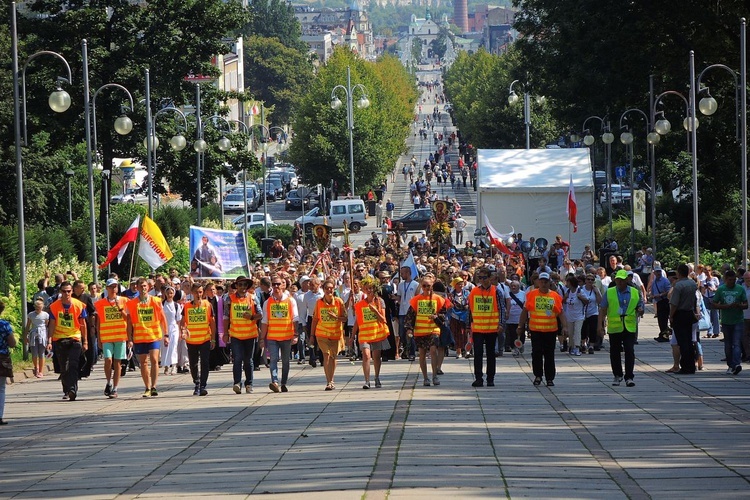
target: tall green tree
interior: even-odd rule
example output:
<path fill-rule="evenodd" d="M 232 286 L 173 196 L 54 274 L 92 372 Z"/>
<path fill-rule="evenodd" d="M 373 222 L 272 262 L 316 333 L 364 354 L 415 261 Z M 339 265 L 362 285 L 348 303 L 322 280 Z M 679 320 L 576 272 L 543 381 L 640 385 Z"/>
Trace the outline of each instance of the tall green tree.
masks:
<path fill-rule="evenodd" d="M 399 155 L 404 152 L 417 95 L 413 80 L 395 58 L 387 56 L 374 63 L 362 60 L 347 48 L 337 48 L 327 64 L 308 85 L 294 122 L 295 138 L 290 149 L 290 159 L 298 167 L 304 182 L 313 184 L 320 183 L 327 185 L 333 180 L 337 183 L 341 192 L 348 192 L 350 179 L 349 144 L 345 104 L 335 110 L 331 108 L 331 93 L 336 85 L 345 85 L 347 67 L 351 68 L 351 84 L 363 84 L 371 105 L 366 109 L 354 108 L 354 162 L 356 191 L 360 193 L 379 183 L 394 167 Z M 361 95 L 358 88 L 354 92 L 355 104 Z M 339 89 L 337 96 L 344 102 L 344 93 Z"/>
<path fill-rule="evenodd" d="M 307 53 L 308 46 L 301 38 L 301 27 L 294 14 L 294 7 L 290 2 L 279 0 L 253 0 L 248 7 L 250 18 L 241 31 L 244 36 L 256 36 L 266 38 L 278 38 L 285 47 L 296 50 L 301 53 Z"/>

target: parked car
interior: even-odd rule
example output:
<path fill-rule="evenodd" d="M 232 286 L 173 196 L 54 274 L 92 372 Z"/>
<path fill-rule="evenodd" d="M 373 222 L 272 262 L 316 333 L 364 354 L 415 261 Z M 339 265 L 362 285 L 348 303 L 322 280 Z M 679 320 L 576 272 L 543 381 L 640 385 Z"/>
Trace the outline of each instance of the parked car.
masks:
<path fill-rule="evenodd" d="M 403 224 L 404 229 L 408 231 L 416 231 L 427 230 L 428 225 L 432 215 L 432 208 L 419 208 L 421 209 L 416 209 L 409 212 L 400 218 L 392 220 L 392 226 L 397 227 L 399 223 Z M 448 224 L 453 228 L 453 215 Z"/>
<path fill-rule="evenodd" d="M 625 203 L 629 203 L 632 198 L 632 192 L 630 188 L 619 184 L 611 184 L 612 198 L 612 205 L 621 205 Z M 600 204 L 604 205 L 607 204 L 607 191 L 606 186 L 604 186 L 601 193 L 600 198 Z"/>
<path fill-rule="evenodd" d="M 225 212 L 243 212 L 245 208 L 245 203 L 242 190 L 238 192 L 230 192 L 225 198 L 223 202 L 223 207 Z M 247 187 L 247 210 L 254 211 L 258 209 L 260 201 L 260 197 L 255 188 Z"/>
<path fill-rule="evenodd" d="M 284 198 L 285 192 L 282 181 L 280 177 L 269 177 L 263 182 L 266 192 L 266 199 L 270 201 L 275 201 Z"/>
<path fill-rule="evenodd" d="M 111 204 L 119 204 L 123 203 L 136 204 L 148 204 L 148 197 L 147 188 L 143 187 L 137 187 L 135 188 L 127 188 L 124 193 L 112 196 L 111 200 Z M 158 202 L 158 193 L 152 193 L 152 197 L 155 204 Z"/>
<path fill-rule="evenodd" d="M 262 220 L 260 221 L 251 222 L 245 225 L 244 230 L 249 231 L 258 228 L 262 228 L 264 227 L 264 223 Z M 267 221 L 267 227 L 275 227 L 278 225 L 277 224 L 271 221 Z M 236 227 L 238 228 L 236 229 L 241 230 L 242 226 L 241 225 Z"/>
<path fill-rule="evenodd" d="M 330 208 L 330 216 L 325 216 L 323 211 L 318 206 L 312 209 L 304 215 L 296 219 L 295 222 L 301 224 L 308 232 L 313 225 L 326 223 L 334 229 L 343 229 L 343 220 L 346 220 L 351 231 L 357 232 L 363 227 L 367 225 L 364 201 L 357 199 L 341 199 L 331 201 Z"/>
<path fill-rule="evenodd" d="M 299 196 L 297 189 L 294 189 L 288 193 L 285 202 L 285 211 L 296 210 L 302 210 L 302 206 L 303 200 Z M 315 203 L 314 193 L 310 192 L 304 199 L 304 209 L 306 210 Z"/>
<path fill-rule="evenodd" d="M 245 222 L 252 224 L 258 222 L 262 223 L 264 219 L 264 213 L 248 213 L 246 222 L 245 219 L 244 214 L 237 217 L 232 220 L 232 224 L 236 226 L 242 226 Z M 265 219 L 270 223 L 274 223 L 270 214 L 266 214 Z"/>
<path fill-rule="evenodd" d="M 298 179 L 296 174 L 293 169 L 276 169 L 272 170 L 268 173 L 268 177 L 271 178 L 277 177 L 281 179 L 281 181 L 284 186 L 286 192 L 298 188 Z"/>

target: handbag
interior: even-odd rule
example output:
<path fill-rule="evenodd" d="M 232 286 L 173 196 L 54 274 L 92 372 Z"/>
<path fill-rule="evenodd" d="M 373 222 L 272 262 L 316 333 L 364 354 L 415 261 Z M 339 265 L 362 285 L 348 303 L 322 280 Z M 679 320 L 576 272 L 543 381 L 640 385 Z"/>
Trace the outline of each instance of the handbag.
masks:
<path fill-rule="evenodd" d="M 703 300 L 700 300 L 700 304 L 699 302 L 701 316 L 698 322 L 698 327 L 699 331 L 707 331 L 712 329 L 712 325 L 710 317 L 707 309 L 705 304 Z"/>
<path fill-rule="evenodd" d="M 9 354 L 0 354 L 0 377 L 6 377 L 13 378 L 13 369 L 12 360 Z"/>

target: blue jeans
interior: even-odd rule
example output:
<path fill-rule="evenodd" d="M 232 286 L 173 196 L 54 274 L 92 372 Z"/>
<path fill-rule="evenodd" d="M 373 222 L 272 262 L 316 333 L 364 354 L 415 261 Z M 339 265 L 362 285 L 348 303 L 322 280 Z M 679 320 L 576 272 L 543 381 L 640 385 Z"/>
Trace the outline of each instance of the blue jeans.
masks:
<path fill-rule="evenodd" d="M 711 319 L 712 327 L 712 334 L 717 336 L 720 332 L 720 324 L 719 309 L 709 309 L 709 315 Z"/>
<path fill-rule="evenodd" d="M 727 365 L 731 368 L 741 364 L 741 347 L 740 347 L 742 336 L 744 332 L 744 323 L 738 323 L 740 324 L 732 325 L 722 324 L 721 328 L 724 335 L 724 346 Z"/>
<path fill-rule="evenodd" d="M 399 334 L 404 353 L 405 356 L 415 357 L 416 346 L 415 341 L 413 336 L 410 338 L 407 337 L 404 324 L 405 322 L 405 315 L 401 316 L 400 314 L 399 319 Z"/>
<path fill-rule="evenodd" d="M 245 386 L 252 385 L 254 367 L 253 356 L 258 338 L 244 339 L 239 339 L 231 337 L 231 347 L 233 359 L 233 384 L 241 384 L 243 368 L 244 366 L 245 380 Z"/>
<path fill-rule="evenodd" d="M 271 381 L 279 384 L 278 369 L 278 364 L 280 353 L 281 351 L 282 370 L 282 374 L 280 382 L 281 385 L 286 385 L 290 367 L 291 339 L 282 341 L 267 340 L 267 345 L 270 356 L 270 363 L 269 367 L 271 376 Z"/>
<path fill-rule="evenodd" d="M 306 330 L 304 325 L 298 324 L 297 328 L 298 334 L 298 339 L 297 348 L 298 356 L 300 361 L 305 361 L 306 351 L 305 345 L 306 339 Z"/>
<path fill-rule="evenodd" d="M 6 389 L 7 377 L 0 376 L 0 420 L 2 420 L 4 413 L 4 408 L 6 396 Z"/>

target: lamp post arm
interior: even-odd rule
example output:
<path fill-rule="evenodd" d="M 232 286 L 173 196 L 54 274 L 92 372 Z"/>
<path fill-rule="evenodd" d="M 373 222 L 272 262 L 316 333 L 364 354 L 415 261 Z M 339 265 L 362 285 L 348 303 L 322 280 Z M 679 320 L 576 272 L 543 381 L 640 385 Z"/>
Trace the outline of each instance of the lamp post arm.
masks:
<path fill-rule="evenodd" d="M 58 59 L 62 62 L 68 73 L 68 78 L 61 77 L 57 76 L 57 81 L 62 81 L 68 84 L 72 84 L 72 72 L 70 66 L 65 58 L 59 53 L 51 51 L 39 51 L 28 57 L 24 63 L 21 73 L 21 90 L 22 94 L 21 99 L 21 111 L 23 127 L 23 146 L 28 146 L 27 129 L 26 96 L 26 91 L 25 76 L 28 65 L 35 59 L 41 56 L 49 55 Z M 15 2 L 13 8 L 15 13 Z"/>
<path fill-rule="evenodd" d="M 93 150 L 96 151 L 98 142 L 97 139 L 96 108 L 96 99 L 100 91 L 104 90 L 106 88 L 117 88 L 123 90 L 128 97 L 130 104 L 130 111 L 133 111 L 134 107 L 134 101 L 130 92 L 122 85 L 114 83 L 108 83 L 98 88 L 93 94 L 91 99 L 92 103 L 92 115 L 93 145 Z"/>
<path fill-rule="evenodd" d="M 604 118 L 594 115 L 587 118 L 586 119 L 583 123 L 581 131 L 583 132 L 590 129 L 585 128 L 587 123 L 590 119 L 594 119 L 599 120 L 602 132 L 605 128 L 606 128 Z"/>

